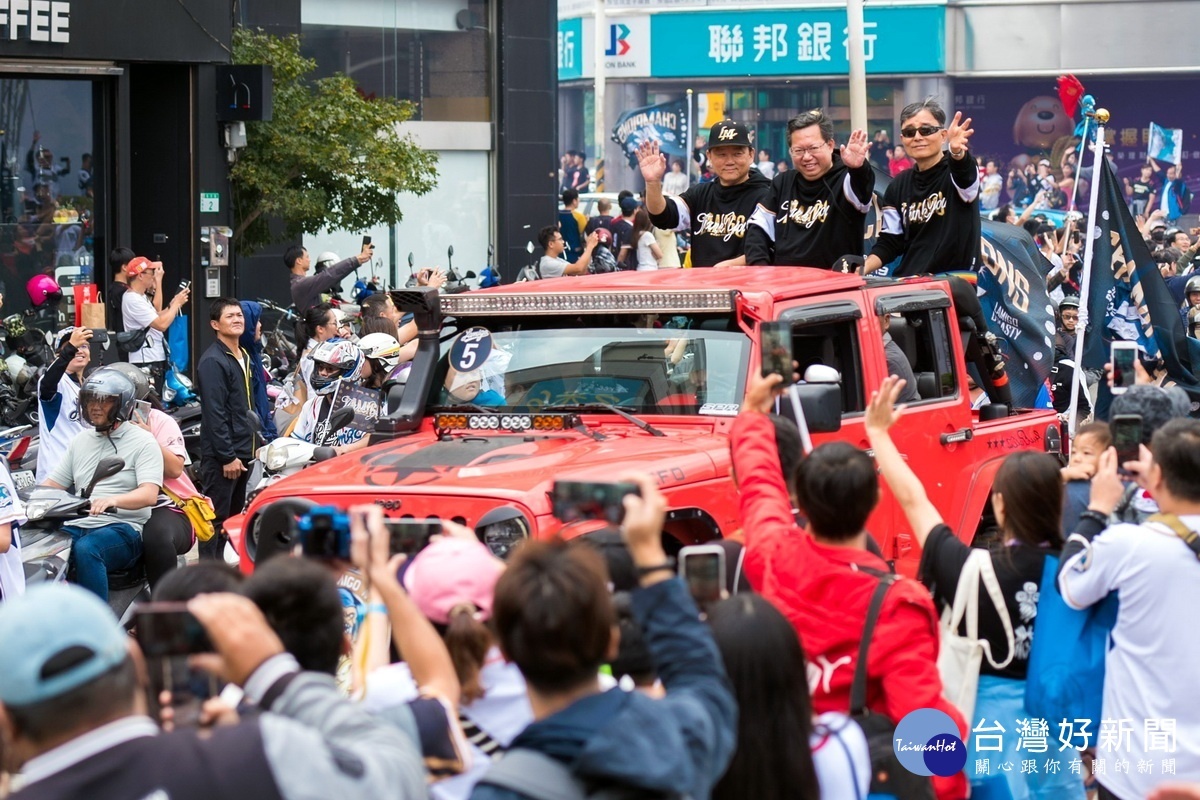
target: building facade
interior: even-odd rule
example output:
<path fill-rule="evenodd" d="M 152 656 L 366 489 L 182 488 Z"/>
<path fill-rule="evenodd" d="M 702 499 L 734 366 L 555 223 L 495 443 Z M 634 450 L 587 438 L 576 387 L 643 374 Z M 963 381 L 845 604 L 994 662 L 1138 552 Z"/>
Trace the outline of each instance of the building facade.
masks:
<path fill-rule="evenodd" d="M 1185 99 L 1200 70 L 1190 45 L 1190 33 L 1200 22 L 1200 3 L 1183 0 L 1127 3 L 1104 0 L 952 0 L 868 3 L 864 9 L 869 131 L 886 130 L 897 143 L 897 114 L 905 104 L 932 96 L 974 118 L 976 150 L 1009 164 L 1050 150 L 1047 141 L 1075 128 L 1058 103 L 1055 77 L 1072 72 L 1113 116 L 1111 130 L 1117 165 L 1133 170 L 1145 156 L 1149 122 L 1185 130 L 1184 162 L 1200 156 L 1200 120 Z M 628 109 L 685 99 L 691 89 L 693 137 L 724 116 L 747 122 L 756 129 L 758 145 L 780 161 L 786 154 L 786 120 L 798 111 L 822 105 L 833 118 L 839 139 L 850 133 L 845 4 L 796 0 L 790 2 L 714 0 L 604 0 L 604 35 L 595 36 L 596 0 L 560 0 L 558 33 L 560 150 L 580 149 L 595 157 L 593 75 L 601 63 L 606 74 L 605 131 L 609 131 Z M 605 142 L 606 190 L 637 189 L 639 181 L 618 144 Z"/>

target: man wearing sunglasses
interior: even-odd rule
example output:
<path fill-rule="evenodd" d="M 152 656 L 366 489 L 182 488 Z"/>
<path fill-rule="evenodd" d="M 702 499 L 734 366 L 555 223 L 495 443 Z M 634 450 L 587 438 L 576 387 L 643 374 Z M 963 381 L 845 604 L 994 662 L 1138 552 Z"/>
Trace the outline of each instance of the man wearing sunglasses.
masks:
<path fill-rule="evenodd" d="M 874 173 L 868 160 L 869 147 L 865 130 L 854 130 L 847 144 L 839 149 L 834 139 L 833 122 L 819 109 L 812 109 L 791 119 L 788 125 L 789 149 L 795 169 L 776 176 L 767 195 L 756 209 L 747 232 L 746 259 L 748 265 L 808 266 L 830 269 L 842 255 L 862 253 L 866 213 L 870 208 L 874 184 Z"/>
<path fill-rule="evenodd" d="M 934 99 L 906 105 L 900 114 L 902 144 L 917 166 L 896 176 L 886 190 L 882 201 L 880 234 L 865 262 L 864 273 L 871 273 L 903 255 L 903 260 L 892 275 L 899 277 L 967 270 L 977 271 L 982 263 L 980 250 L 981 230 L 979 207 L 980 181 L 977 166 L 967 147 L 972 134 L 971 119 L 956 113 L 948 127 L 946 113 Z M 968 358 L 976 363 L 992 402 L 1011 405 L 1011 390 L 994 334 L 990 333 L 974 287 L 958 278 L 949 278 L 954 303 L 963 331 L 976 334 L 965 340 Z"/>
<path fill-rule="evenodd" d="M 710 128 L 707 152 L 716 179 L 708 183 L 696 184 L 678 196 L 664 196 L 662 183 L 667 167 L 666 158 L 661 152 L 657 141 L 649 140 L 642 143 L 637 150 L 640 170 L 646 183 L 645 204 L 653 224 L 662 230 L 690 230 L 692 234 L 691 263 L 693 267 L 724 267 L 745 265 L 745 237 L 750 218 L 770 186 L 770 181 L 757 170 L 751 170 L 755 153 L 748 128 L 740 122 L 723 119 Z"/>

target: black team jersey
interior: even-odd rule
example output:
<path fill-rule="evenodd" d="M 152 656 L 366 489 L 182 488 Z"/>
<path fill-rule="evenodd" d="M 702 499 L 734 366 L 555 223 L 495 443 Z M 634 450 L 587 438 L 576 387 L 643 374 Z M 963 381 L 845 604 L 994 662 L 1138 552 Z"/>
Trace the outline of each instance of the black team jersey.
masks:
<path fill-rule="evenodd" d="M 941 160 L 927 170 L 919 171 L 915 167 L 904 171 L 894 178 L 884 193 L 881 212 L 881 232 L 871 252 L 887 265 L 900 255 L 903 261 L 893 274 L 898 277 L 962 270 L 975 270 L 981 262 L 980 253 L 979 175 L 974 159 L 969 152 L 957 161 L 945 153 Z"/>
<path fill-rule="evenodd" d="M 875 179 L 869 160 L 856 169 L 847 168 L 835 148 L 831 170 L 815 180 L 805 179 L 798 170 L 790 170 L 773 178 L 771 189 L 756 210 L 747 233 L 746 256 L 748 265 L 808 266 L 831 269 L 836 260 L 845 254 L 862 255 L 864 246 L 864 228 L 866 215 L 870 208 Z"/>
<path fill-rule="evenodd" d="M 750 219 L 759 203 L 770 188 L 771 182 L 755 169 L 751 169 L 747 181 L 731 186 L 723 186 L 717 181 L 694 185 L 678 196 L 667 195 L 664 213 L 649 215 L 655 227 L 666 230 L 690 230 L 692 234 L 691 251 L 691 263 L 693 267 L 710 267 L 720 262 L 744 255 L 745 238 Z"/>

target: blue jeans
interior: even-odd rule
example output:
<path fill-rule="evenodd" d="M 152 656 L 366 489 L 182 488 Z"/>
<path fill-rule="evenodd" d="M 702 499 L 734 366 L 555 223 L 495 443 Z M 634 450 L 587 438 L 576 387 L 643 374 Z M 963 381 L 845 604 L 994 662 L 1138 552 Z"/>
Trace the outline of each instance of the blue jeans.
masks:
<path fill-rule="evenodd" d="M 109 594 L 108 572 L 132 569 L 143 555 L 142 537 L 129 523 L 115 522 L 100 527 L 86 528 L 75 526 L 66 526 L 62 529 L 73 539 L 71 558 L 75 567 L 76 583 L 94 593 L 107 602 Z"/>

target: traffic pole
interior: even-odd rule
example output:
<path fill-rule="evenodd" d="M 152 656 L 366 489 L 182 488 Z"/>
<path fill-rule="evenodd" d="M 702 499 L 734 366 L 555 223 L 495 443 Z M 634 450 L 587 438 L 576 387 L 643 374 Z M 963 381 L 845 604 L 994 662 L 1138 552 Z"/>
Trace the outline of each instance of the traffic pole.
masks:
<path fill-rule="evenodd" d="M 847 20 L 851 130 L 866 130 L 868 124 L 867 115 L 864 34 L 863 0 L 846 0 Z"/>
<path fill-rule="evenodd" d="M 596 191 L 604 191 L 603 180 L 604 154 L 607 131 L 605 121 L 606 85 L 605 53 L 607 48 L 607 28 L 605 0 L 596 0 L 595 12 L 594 51 L 594 144 L 596 153 L 593 166 L 595 171 Z"/>

